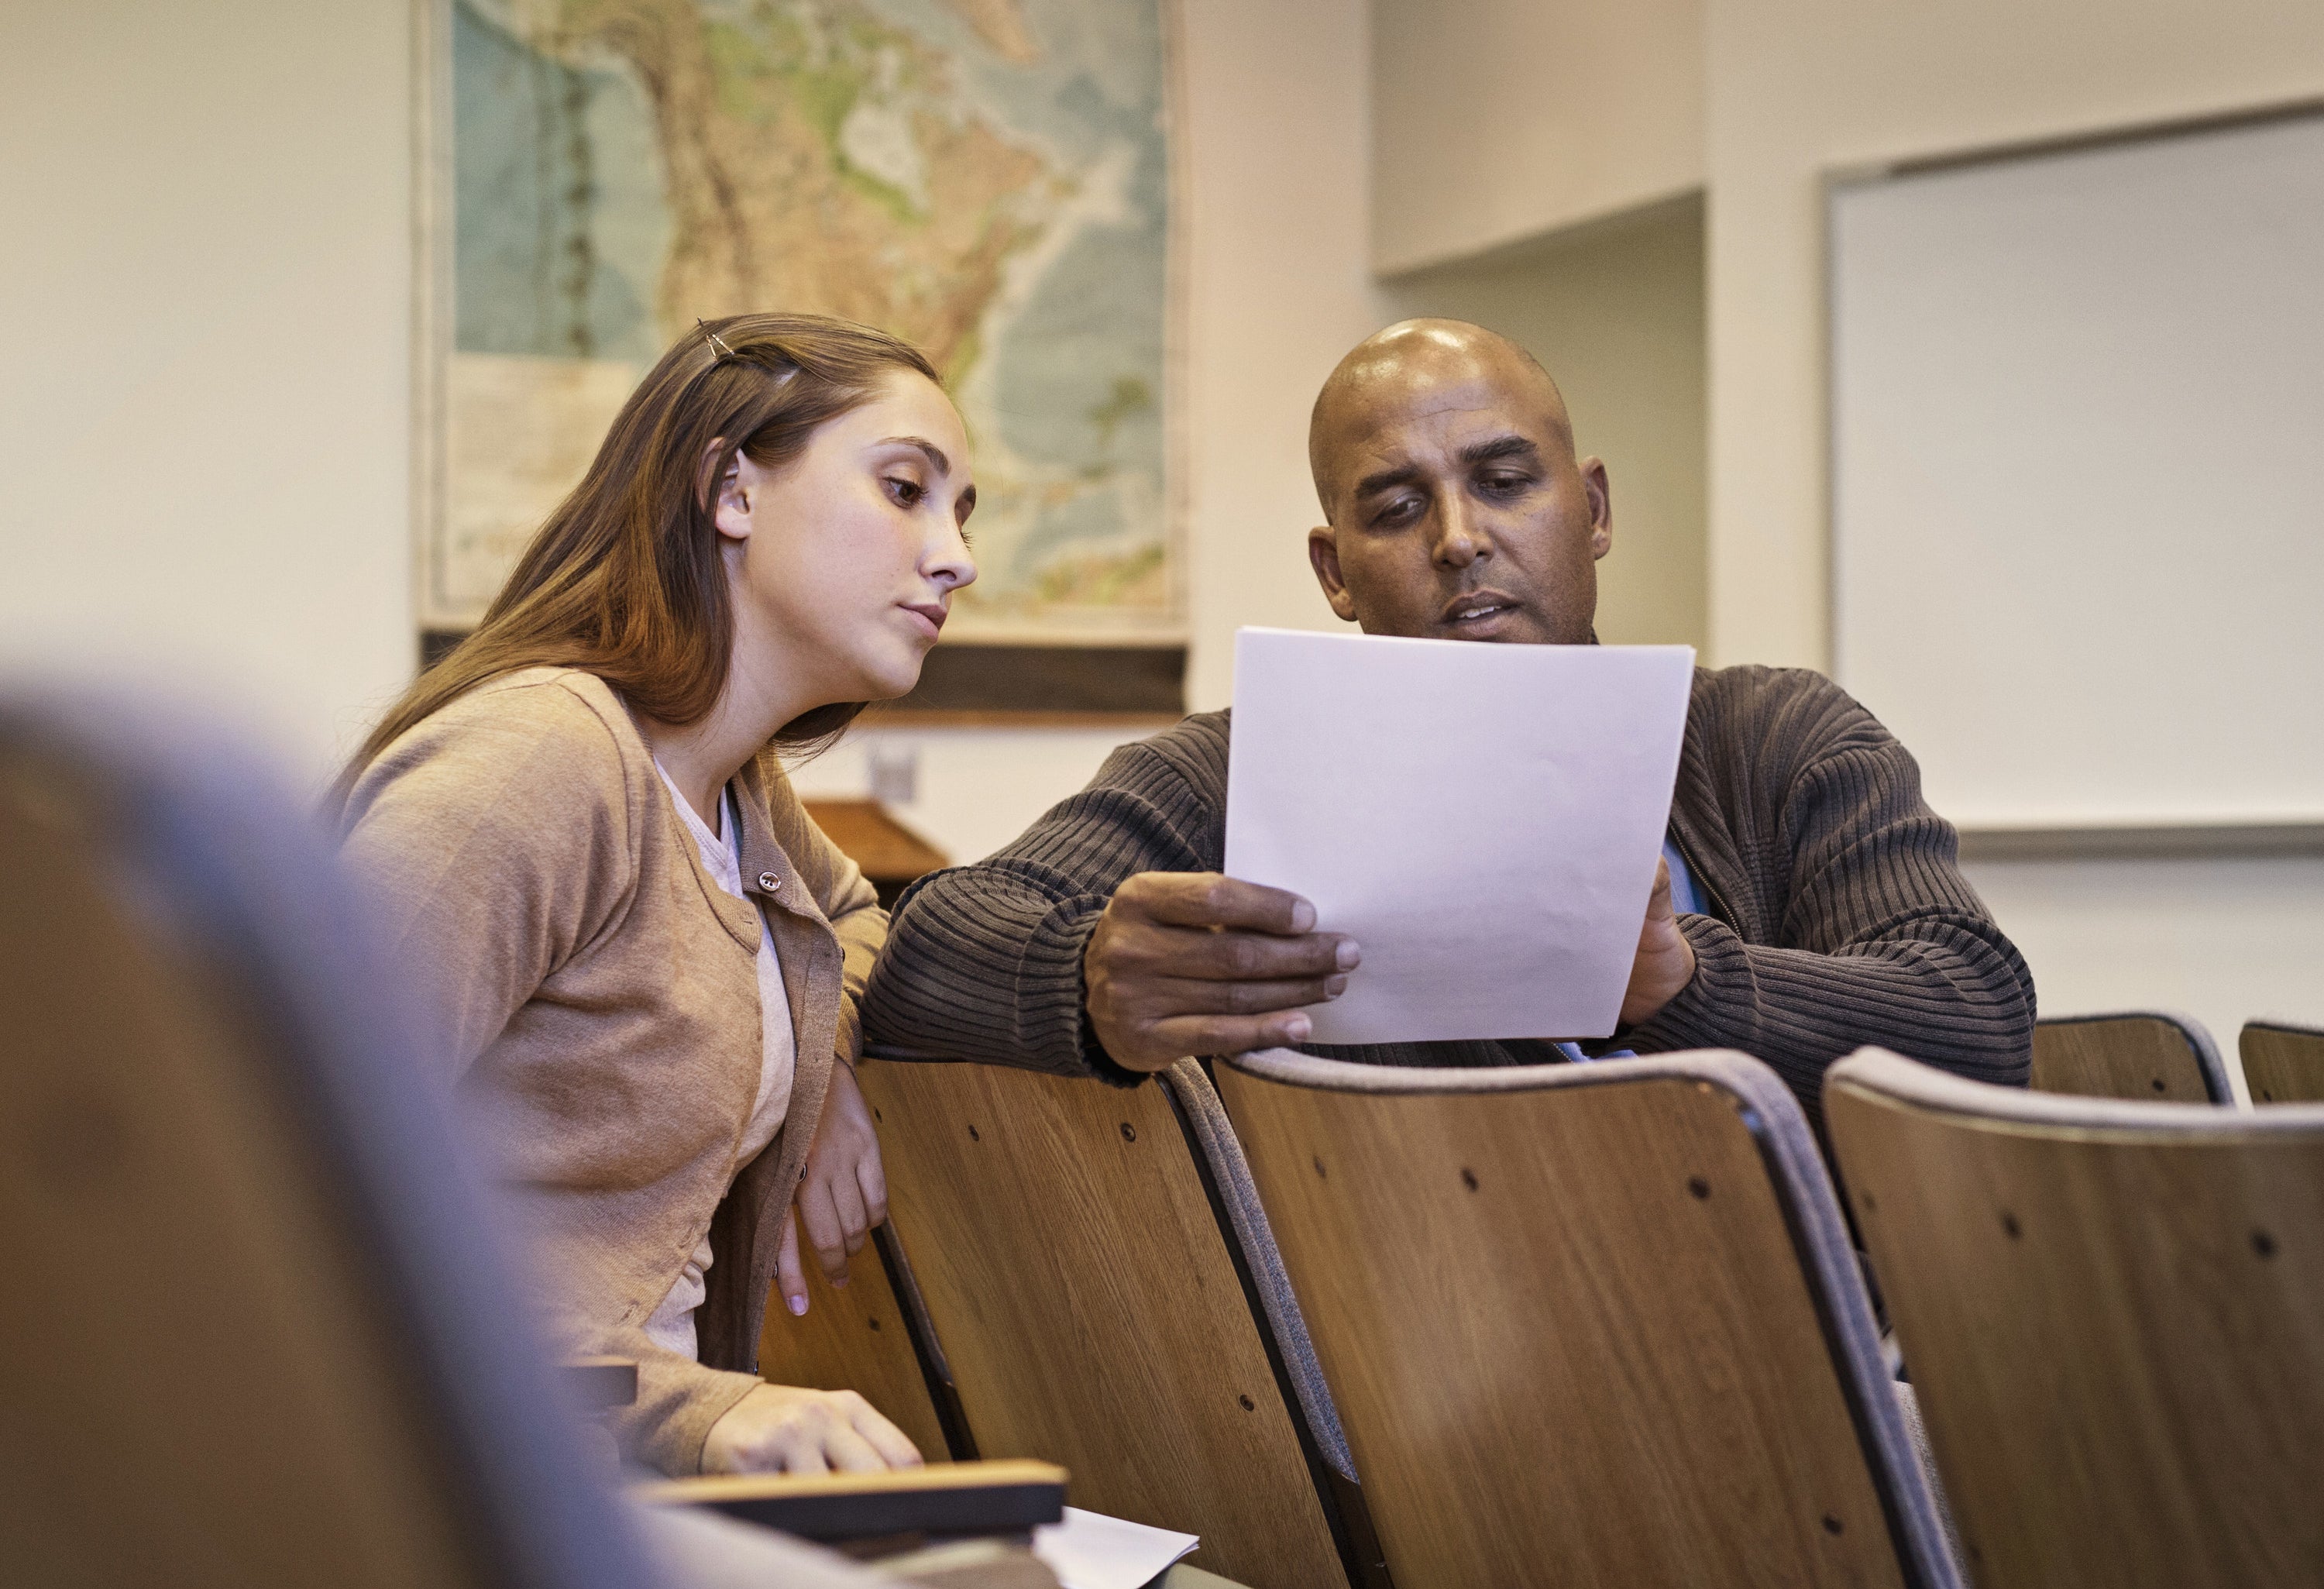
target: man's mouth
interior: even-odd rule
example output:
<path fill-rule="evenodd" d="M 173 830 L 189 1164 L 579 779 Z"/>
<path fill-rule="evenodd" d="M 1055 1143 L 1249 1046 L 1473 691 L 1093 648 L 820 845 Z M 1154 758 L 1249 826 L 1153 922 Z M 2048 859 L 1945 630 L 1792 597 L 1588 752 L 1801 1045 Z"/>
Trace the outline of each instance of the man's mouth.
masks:
<path fill-rule="evenodd" d="M 1514 598 L 1496 591 L 1484 591 L 1466 595 L 1447 605 L 1441 614 L 1440 622 L 1452 626 L 1480 624 L 1498 614 L 1514 611 L 1518 605 Z"/>

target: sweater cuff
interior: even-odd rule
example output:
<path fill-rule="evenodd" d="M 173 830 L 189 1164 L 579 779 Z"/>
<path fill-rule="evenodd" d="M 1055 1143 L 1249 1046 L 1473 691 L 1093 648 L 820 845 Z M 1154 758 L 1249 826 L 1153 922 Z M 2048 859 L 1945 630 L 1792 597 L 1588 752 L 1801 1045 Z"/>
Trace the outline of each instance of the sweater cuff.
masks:
<path fill-rule="evenodd" d="M 636 1400 L 613 1417 L 613 1431 L 622 1448 L 646 1464 L 675 1478 L 701 1473 L 706 1437 L 715 1424 L 763 1381 L 754 1375 L 711 1369 L 667 1353 L 653 1351 L 641 1355 L 638 1365 L 639 1392 Z"/>
<path fill-rule="evenodd" d="M 1114 1086 L 1135 1086 L 1146 1077 L 1120 1066 L 1104 1051 L 1087 1021 L 1084 956 L 1091 936 L 1108 902 L 1104 895 L 1076 895 L 1056 902 L 1043 917 L 1028 938 L 1017 969 L 1019 1049 L 1033 1056 L 1039 1069 L 1060 1075 L 1092 1075 Z"/>
<path fill-rule="evenodd" d="M 1748 1016 L 1752 1008 L 1751 973 L 1742 938 L 1729 927 L 1714 917 L 1683 913 L 1677 920 L 1695 956 L 1695 974 L 1673 999 L 1646 1021 L 1617 1032 L 1615 1041 L 1644 1053 L 1714 1048 L 1748 1047 L 1748 1021 L 1736 1021 L 1738 1007 Z"/>
<path fill-rule="evenodd" d="M 863 1036 L 859 996 L 848 994 L 842 997 L 835 1036 L 835 1058 L 853 1070 L 862 1057 Z"/>

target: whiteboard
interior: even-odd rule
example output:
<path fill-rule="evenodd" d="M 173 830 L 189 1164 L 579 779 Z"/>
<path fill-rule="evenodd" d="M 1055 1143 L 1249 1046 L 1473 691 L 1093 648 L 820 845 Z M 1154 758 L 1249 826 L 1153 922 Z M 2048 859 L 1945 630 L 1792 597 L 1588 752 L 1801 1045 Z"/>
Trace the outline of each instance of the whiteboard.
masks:
<path fill-rule="evenodd" d="M 1932 804 L 1965 827 L 2155 826 L 2324 821 L 2324 116 L 2304 115 L 1833 184 L 1829 192 L 1834 672 L 1921 760 Z"/>

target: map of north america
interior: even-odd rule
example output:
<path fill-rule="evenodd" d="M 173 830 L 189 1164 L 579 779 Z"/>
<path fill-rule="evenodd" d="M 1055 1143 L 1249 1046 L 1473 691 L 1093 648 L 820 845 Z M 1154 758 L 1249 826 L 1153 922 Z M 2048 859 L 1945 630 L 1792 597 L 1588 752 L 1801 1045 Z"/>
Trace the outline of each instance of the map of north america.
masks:
<path fill-rule="evenodd" d="M 474 618 L 554 503 L 578 480 L 613 415 L 648 365 L 696 318 L 773 309 L 840 315 L 902 335 L 927 351 L 959 402 L 975 444 L 981 503 L 972 527 L 982 577 L 962 597 L 955 625 L 967 638 L 1174 637 L 1180 626 L 1167 502 L 1163 417 L 1169 170 L 1158 0 L 455 0 L 451 32 L 454 317 L 446 374 L 445 513 L 429 577 L 436 618 Z"/>

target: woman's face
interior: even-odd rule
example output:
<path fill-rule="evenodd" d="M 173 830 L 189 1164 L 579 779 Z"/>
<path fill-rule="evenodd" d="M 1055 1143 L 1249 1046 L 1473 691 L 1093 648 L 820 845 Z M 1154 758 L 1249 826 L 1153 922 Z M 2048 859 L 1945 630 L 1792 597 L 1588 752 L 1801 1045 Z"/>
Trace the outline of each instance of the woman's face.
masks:
<path fill-rule="evenodd" d="M 739 456 L 721 484 L 715 517 L 735 601 L 735 669 L 757 673 L 766 684 L 800 700 L 799 711 L 835 702 L 893 698 L 910 690 L 946 616 L 952 593 L 977 577 L 962 530 L 975 501 L 967 437 L 951 402 L 935 383 L 911 371 L 891 374 L 872 400 L 822 425 L 792 463 L 770 472 Z"/>

